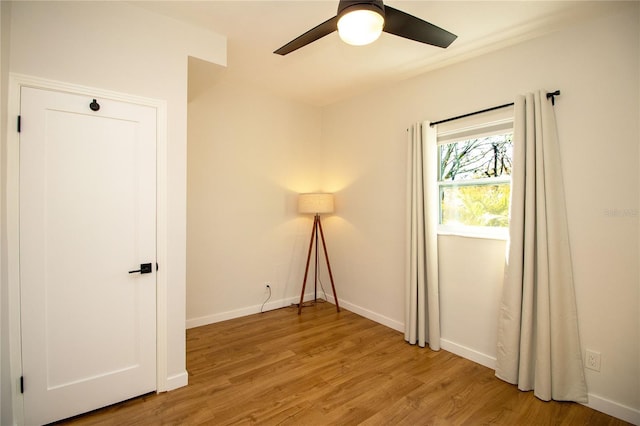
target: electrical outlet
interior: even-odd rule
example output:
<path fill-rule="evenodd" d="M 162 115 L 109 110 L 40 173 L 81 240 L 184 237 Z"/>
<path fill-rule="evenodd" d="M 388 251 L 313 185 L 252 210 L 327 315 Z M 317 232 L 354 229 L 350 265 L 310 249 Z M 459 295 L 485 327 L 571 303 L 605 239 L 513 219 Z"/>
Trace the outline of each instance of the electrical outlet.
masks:
<path fill-rule="evenodd" d="M 588 349 L 586 351 L 586 358 L 585 356 L 586 363 L 585 367 L 592 370 L 599 372 L 601 367 L 601 354 L 592 350 Z"/>

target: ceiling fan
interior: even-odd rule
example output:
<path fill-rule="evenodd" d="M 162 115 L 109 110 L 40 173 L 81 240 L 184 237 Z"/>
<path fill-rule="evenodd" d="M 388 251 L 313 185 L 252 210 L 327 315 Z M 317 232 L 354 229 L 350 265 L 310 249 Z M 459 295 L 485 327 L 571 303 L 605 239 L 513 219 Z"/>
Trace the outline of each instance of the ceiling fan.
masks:
<path fill-rule="evenodd" d="M 458 36 L 421 19 L 389 6 L 385 6 L 382 0 L 339 0 L 337 15 L 315 27 L 273 52 L 280 55 L 285 55 L 309 44 L 337 30 L 341 38 L 349 44 L 360 45 L 368 44 L 376 40 L 382 31 L 416 41 L 444 48 L 448 47 Z"/>

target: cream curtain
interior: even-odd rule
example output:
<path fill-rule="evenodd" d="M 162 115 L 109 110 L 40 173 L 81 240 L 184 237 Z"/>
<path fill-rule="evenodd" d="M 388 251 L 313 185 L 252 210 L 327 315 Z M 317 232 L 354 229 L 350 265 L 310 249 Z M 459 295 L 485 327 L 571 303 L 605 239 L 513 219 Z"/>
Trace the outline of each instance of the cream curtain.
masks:
<path fill-rule="evenodd" d="M 503 292 L 499 313 L 496 376 L 525 391 L 532 390 L 539 399 L 587 402 L 587 392 L 581 353 L 563 184 L 554 110 L 544 91 L 516 98 L 514 113 L 514 141 L 510 229 Z"/>
<path fill-rule="evenodd" d="M 440 330 L 437 251 L 437 210 L 438 195 L 436 178 L 437 156 L 436 129 L 429 126 L 429 122 L 415 123 L 408 131 L 408 147 L 409 145 L 407 184 L 407 230 L 408 252 L 406 270 L 405 341 L 424 347 L 427 342 L 432 350 L 440 350 Z"/>

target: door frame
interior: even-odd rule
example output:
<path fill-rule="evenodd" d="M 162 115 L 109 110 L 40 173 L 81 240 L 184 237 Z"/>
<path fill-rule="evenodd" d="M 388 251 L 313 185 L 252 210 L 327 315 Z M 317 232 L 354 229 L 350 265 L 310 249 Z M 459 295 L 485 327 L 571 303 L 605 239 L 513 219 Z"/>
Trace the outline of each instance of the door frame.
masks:
<path fill-rule="evenodd" d="M 20 114 L 20 95 L 22 87 L 27 87 L 83 95 L 152 107 L 156 109 L 156 216 L 156 260 L 160 266 L 156 273 L 156 392 L 168 391 L 168 364 L 167 289 L 167 190 L 167 101 L 143 97 L 107 90 L 14 73 L 9 74 L 7 146 L 7 202 L 6 206 L 7 236 L 7 255 L 10 362 L 12 384 L 12 399 L 14 419 L 19 425 L 24 423 L 24 409 L 23 396 L 20 390 L 20 378 L 22 374 L 22 365 L 20 285 L 19 214 L 19 142 L 16 119 Z"/>

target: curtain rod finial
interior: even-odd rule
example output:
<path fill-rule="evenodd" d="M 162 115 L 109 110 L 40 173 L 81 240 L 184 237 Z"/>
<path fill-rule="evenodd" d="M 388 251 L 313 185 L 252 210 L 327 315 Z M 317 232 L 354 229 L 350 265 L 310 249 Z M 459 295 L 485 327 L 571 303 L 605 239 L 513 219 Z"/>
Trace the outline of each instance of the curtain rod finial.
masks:
<path fill-rule="evenodd" d="M 551 98 L 552 105 L 555 105 L 555 96 L 559 96 L 560 94 L 560 90 L 555 90 L 557 91 L 551 92 L 546 94 L 547 99 Z"/>

